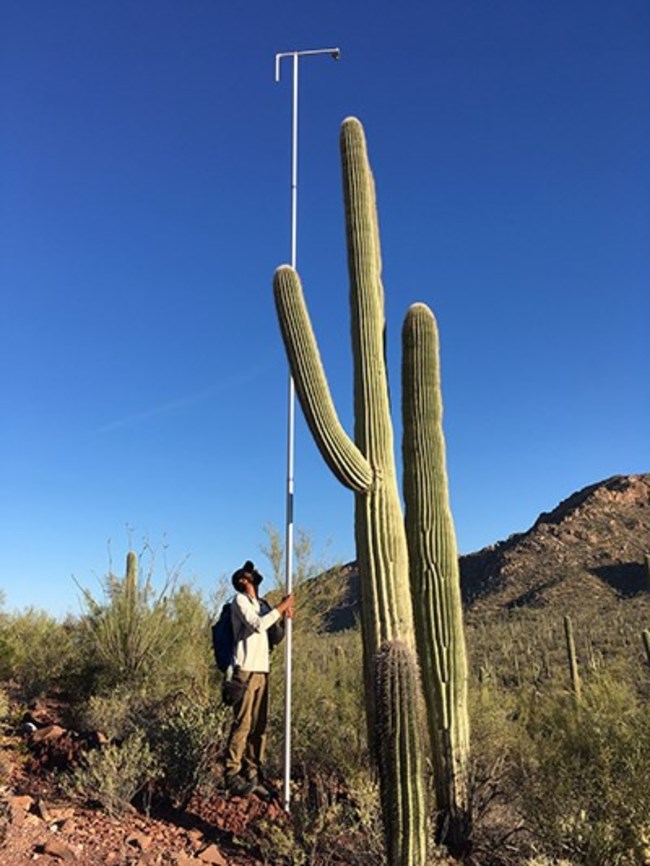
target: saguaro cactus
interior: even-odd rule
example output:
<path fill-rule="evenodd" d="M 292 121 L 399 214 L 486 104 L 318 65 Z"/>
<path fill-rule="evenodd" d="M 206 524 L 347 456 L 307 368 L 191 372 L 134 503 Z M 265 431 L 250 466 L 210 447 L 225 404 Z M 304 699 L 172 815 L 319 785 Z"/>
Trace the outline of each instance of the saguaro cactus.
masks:
<path fill-rule="evenodd" d="M 421 735 L 423 722 L 419 673 L 414 651 L 401 641 L 388 641 L 381 646 L 376 656 L 375 679 L 375 696 L 377 711 L 377 728 L 376 732 L 377 754 L 382 779 L 390 781 L 381 788 L 382 811 L 384 823 L 388 830 L 389 863 L 417 863 L 426 862 L 427 844 L 425 826 L 421 823 L 414 825 L 406 824 L 420 809 L 405 809 L 401 807 L 402 800 L 425 803 L 425 795 L 422 765 Z"/>
<path fill-rule="evenodd" d="M 384 348 L 385 327 L 378 230 L 373 180 L 367 160 L 364 133 L 358 120 L 348 119 L 341 128 L 341 145 L 347 230 L 354 365 L 355 442 L 344 432 L 333 404 L 296 271 L 285 265 L 275 273 L 274 290 L 280 325 L 302 409 L 319 450 L 338 479 L 355 493 L 355 535 L 361 582 L 361 612 L 367 673 L 366 682 L 369 709 L 373 705 L 372 660 L 382 642 L 398 638 L 413 647 L 414 642 L 406 541 L 398 490 Z"/>
<path fill-rule="evenodd" d="M 365 138 L 360 122 L 350 117 L 341 126 L 341 149 L 346 220 L 354 366 L 355 433 L 353 442 L 341 427 L 328 387 L 297 273 L 287 265 L 277 269 L 274 280 L 276 307 L 287 354 L 304 415 L 323 458 L 340 481 L 355 492 L 355 533 L 360 576 L 366 696 L 370 732 L 387 723 L 386 701 L 375 704 L 375 667 L 380 646 L 397 642 L 411 652 L 415 642 L 411 586 L 417 594 L 416 608 L 427 577 L 409 576 L 407 539 L 397 485 L 384 344 L 385 330 L 381 260 L 374 182 L 367 157 Z M 425 819 L 421 797 L 412 797 L 404 787 L 404 766 L 413 777 L 419 773 L 419 752 L 423 748 L 410 728 L 398 725 L 387 752 L 379 760 L 382 798 L 392 798 L 403 817 L 384 821 L 389 839 L 390 863 L 399 866 L 425 863 L 427 858 L 412 833 L 424 831 Z M 439 708 L 430 724 L 434 749 L 439 749 L 441 725 L 453 743 L 439 767 L 456 779 L 467 779 L 463 762 L 467 757 L 464 646 L 461 654 L 455 651 L 449 662 L 450 686 L 433 688 L 436 695 L 444 691 L 448 717 L 457 719 L 450 729 L 442 723 Z M 458 590 L 442 593 L 438 606 L 429 605 L 424 615 L 433 621 L 418 630 L 418 654 L 426 676 L 441 676 L 441 666 L 428 658 L 440 652 L 431 645 L 430 635 L 438 632 L 441 618 L 454 624 L 455 638 L 462 644 L 460 600 Z M 405 445 L 404 456 L 411 462 L 408 488 L 416 501 L 437 509 L 446 499 L 439 482 L 446 477 L 444 467 L 435 484 L 423 476 L 431 467 L 420 459 L 415 446 Z M 456 544 L 449 541 L 450 520 L 446 504 L 444 546 L 425 549 L 413 559 L 417 570 L 443 568 L 448 585 L 457 580 L 457 571 L 446 569 Z M 438 373 L 427 365 L 438 360 L 426 349 L 420 375 L 438 380 Z M 397 718 L 396 696 L 407 694 L 407 686 L 391 687 L 389 718 Z M 405 388 L 415 391 L 419 388 L 413 365 L 405 361 Z M 457 819 L 449 811 L 450 798 L 440 800 L 445 783 L 436 787 L 447 826 Z M 458 814 L 465 813 L 464 786 L 456 783 Z M 396 665 L 391 678 L 407 677 L 405 665 Z M 417 420 L 420 425 L 429 425 L 434 417 L 428 412 Z M 413 508 L 410 520 L 416 538 L 417 507 Z M 420 338 L 414 334 L 413 343 L 417 358 Z M 459 745 L 455 740 L 461 730 L 465 732 Z M 451 603 L 459 606 L 455 612 L 446 610 Z M 441 646 L 448 646 L 448 636 L 445 632 Z M 435 702 L 430 700 L 427 711 L 431 713 Z"/>
<path fill-rule="evenodd" d="M 433 314 L 425 304 L 414 304 L 408 312 L 402 330 L 403 359 L 402 364 L 403 449 L 405 515 L 417 643 L 419 649 L 432 750 L 437 805 L 441 819 L 447 823 L 446 840 L 453 850 L 463 847 L 469 828 L 467 773 L 469 750 L 469 732 L 467 702 L 467 664 L 462 615 L 457 545 L 449 504 L 439 367 L 439 346 L 437 326 Z"/>
<path fill-rule="evenodd" d="M 571 682 L 576 704 L 580 704 L 582 694 L 581 681 L 576 652 L 572 621 L 569 615 L 564 615 L 564 628 L 568 662 Z"/>

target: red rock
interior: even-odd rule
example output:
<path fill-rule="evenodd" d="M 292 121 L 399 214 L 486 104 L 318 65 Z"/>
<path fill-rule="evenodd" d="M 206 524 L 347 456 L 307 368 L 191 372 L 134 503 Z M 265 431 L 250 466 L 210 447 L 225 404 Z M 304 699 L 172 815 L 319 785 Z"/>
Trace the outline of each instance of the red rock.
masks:
<path fill-rule="evenodd" d="M 51 822 L 53 819 L 48 808 L 46 802 L 41 798 L 39 798 L 36 803 L 34 807 L 34 813 L 40 817 L 43 821 L 47 822 Z"/>
<path fill-rule="evenodd" d="M 30 796 L 25 795 L 23 796 L 14 796 L 9 799 L 9 803 L 11 812 L 11 821 L 18 827 L 22 826 L 34 801 Z"/>
<path fill-rule="evenodd" d="M 212 844 L 202 851 L 198 853 L 198 859 L 205 863 L 213 864 L 213 866 L 228 866 L 227 862 L 219 850 L 216 845 Z"/>
<path fill-rule="evenodd" d="M 191 829 L 187 834 L 188 839 L 191 846 L 195 851 L 199 850 L 205 843 L 205 839 L 202 832 L 197 829 Z"/>
<path fill-rule="evenodd" d="M 174 866 L 196 866 L 200 862 L 194 857 L 190 855 L 184 853 L 180 853 L 175 855 L 172 859 Z"/>
<path fill-rule="evenodd" d="M 152 842 L 151 838 L 144 833 L 137 831 L 130 834 L 127 838 L 127 844 L 138 848 L 144 852 L 150 849 Z"/>
<path fill-rule="evenodd" d="M 65 821 L 74 816 L 74 807 L 54 807 L 50 806 L 49 808 L 50 820 L 58 823 Z"/>
<path fill-rule="evenodd" d="M 46 843 L 43 846 L 43 853 L 60 860 L 71 862 L 77 860 L 75 853 L 64 843 L 56 839 L 48 839 Z"/>
<path fill-rule="evenodd" d="M 31 736 L 32 743 L 39 743 L 52 740 L 57 739 L 66 734 L 66 730 L 58 725 L 50 725 L 34 732 Z"/>
<path fill-rule="evenodd" d="M 73 833 L 76 828 L 76 822 L 71 818 L 65 818 L 59 825 L 59 831 L 63 834 L 69 834 Z"/>
<path fill-rule="evenodd" d="M 28 795 L 19 795 L 10 797 L 10 808 L 25 811 L 29 811 L 34 802 L 33 798 Z"/>

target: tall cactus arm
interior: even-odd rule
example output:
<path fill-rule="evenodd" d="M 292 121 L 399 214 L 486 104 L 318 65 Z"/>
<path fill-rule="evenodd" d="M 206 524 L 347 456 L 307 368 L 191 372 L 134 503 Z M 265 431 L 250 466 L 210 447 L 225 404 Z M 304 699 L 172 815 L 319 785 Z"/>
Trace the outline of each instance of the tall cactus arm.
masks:
<path fill-rule="evenodd" d="M 282 266 L 276 270 L 274 278 L 274 294 L 279 323 L 297 392 L 308 426 L 325 461 L 333 473 L 343 485 L 358 493 L 369 491 L 373 481 L 373 473 L 369 463 L 341 426 L 333 403 L 303 295 L 300 279 L 294 269 L 288 266 Z"/>
<path fill-rule="evenodd" d="M 469 730 L 467 701 L 467 667 L 456 539 L 449 503 L 442 415 L 437 326 L 433 314 L 425 304 L 415 304 L 408 310 L 403 329 L 402 394 L 405 519 L 416 634 L 431 736 L 438 809 L 449 827 L 447 841 L 452 849 L 467 840 Z"/>
<path fill-rule="evenodd" d="M 340 144 L 346 224 L 348 268 L 350 281 L 351 328 L 354 369 L 355 441 L 374 471 L 376 481 L 366 497 L 357 497 L 355 511 L 355 532 L 362 590 L 362 623 L 366 632 L 369 661 L 381 642 L 397 637 L 413 645 L 412 611 L 408 578 L 408 558 L 395 464 L 394 444 L 385 353 L 385 328 L 384 295 L 381 279 L 381 260 L 375 187 L 363 127 L 358 119 L 350 117 L 344 120 L 340 133 Z"/>
<path fill-rule="evenodd" d="M 350 287 L 351 322 L 355 376 L 355 442 L 373 466 L 394 467 L 393 436 L 385 359 L 385 329 L 384 294 L 381 276 L 381 256 L 374 180 L 368 157 L 366 140 L 362 124 L 355 118 L 346 118 L 341 126 L 340 139 Z"/>

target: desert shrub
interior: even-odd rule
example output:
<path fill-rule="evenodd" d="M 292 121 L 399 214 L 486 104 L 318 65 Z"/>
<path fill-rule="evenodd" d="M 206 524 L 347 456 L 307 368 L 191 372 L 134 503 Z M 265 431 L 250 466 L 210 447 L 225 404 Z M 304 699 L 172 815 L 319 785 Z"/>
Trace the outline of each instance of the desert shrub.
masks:
<path fill-rule="evenodd" d="M 350 800 L 354 807 L 357 824 L 357 832 L 363 840 L 363 845 L 372 863 L 379 865 L 385 862 L 385 840 L 382 821 L 381 806 L 378 781 L 367 767 L 350 775 L 347 780 Z"/>
<path fill-rule="evenodd" d="M 355 631 L 340 633 L 336 637 L 303 633 L 297 630 L 294 645 L 292 701 L 292 761 L 295 768 L 308 767 L 310 774 L 338 774 L 340 779 L 358 771 L 368 761 L 365 711 L 362 683 L 361 636 Z M 281 753 L 283 732 L 284 658 L 283 650 L 277 650 L 272 667 L 271 683 L 273 707 L 269 732 L 271 742 L 270 755 L 277 758 Z"/>
<path fill-rule="evenodd" d="M 131 690 L 120 687 L 108 693 L 92 695 L 79 714 L 79 719 L 81 727 L 102 732 L 110 740 L 123 739 L 143 727 L 143 722 L 147 715 L 147 707 L 140 694 Z"/>
<path fill-rule="evenodd" d="M 79 662 L 73 635 L 74 628 L 70 622 L 62 623 L 42 611 L 30 608 L 23 612 L 10 615 L 3 615 L 0 625 L 0 651 L 1 677 L 5 680 L 12 678 L 17 680 L 28 699 L 44 693 L 47 689 L 60 685 L 70 668 L 75 667 Z"/>
<path fill-rule="evenodd" d="M 585 686 L 582 705 L 577 709 L 571 696 L 557 694 L 539 698 L 536 711 L 528 721 L 529 742 L 521 760 L 517 781 L 520 808 L 528 826 L 535 835 L 544 854 L 558 858 L 567 857 L 574 863 L 592 866 L 632 866 L 644 862 L 649 826 L 650 788 L 647 784 L 647 770 L 650 760 L 650 723 L 645 708 L 629 685 L 602 675 Z"/>
<path fill-rule="evenodd" d="M 175 634 L 169 627 L 166 595 L 170 588 L 168 581 L 158 593 L 154 588 L 151 571 L 142 581 L 138 576 L 136 555 L 128 554 L 126 575 L 122 577 L 109 573 L 102 583 L 103 601 L 97 601 L 88 589 L 82 589 L 86 613 L 82 621 L 95 657 L 100 665 L 100 683 L 105 689 L 119 685 L 140 686 L 148 679 L 152 679 L 175 641 Z"/>
<path fill-rule="evenodd" d="M 138 793 L 149 783 L 153 782 L 160 773 L 154 756 L 143 733 L 137 732 L 119 743 L 114 743 L 92 751 L 84 755 L 81 765 L 69 772 L 63 781 L 63 786 L 67 793 L 97 803 L 112 816 L 117 817 L 124 813 Z"/>
<path fill-rule="evenodd" d="M 550 859 L 544 856 L 527 859 L 523 866 L 573 866 L 570 861 L 564 859 L 558 860 L 554 859 Z"/>
<path fill-rule="evenodd" d="M 6 720 L 9 714 L 10 710 L 10 701 L 8 693 L 6 689 L 0 686 L 0 722 Z"/>
<path fill-rule="evenodd" d="M 321 576 L 326 572 L 335 570 L 337 566 L 329 553 L 330 542 L 326 543 L 321 550 L 317 552 L 312 533 L 304 528 L 296 527 L 294 538 L 292 563 L 293 567 L 293 586 L 297 588 L 317 577 Z M 263 528 L 267 541 L 260 546 L 261 551 L 267 559 L 271 567 L 275 588 L 282 591 L 285 584 L 285 561 L 283 536 L 278 528 L 272 523 L 267 523 Z"/>
<path fill-rule="evenodd" d="M 159 685 L 164 692 L 168 693 L 182 689 L 195 695 L 197 700 L 204 701 L 214 693 L 216 673 L 211 638 L 210 626 L 214 618 L 200 593 L 188 584 L 183 583 L 169 595 L 167 607 L 167 627 L 173 636 L 170 652 L 166 655 L 159 671 Z"/>
<path fill-rule="evenodd" d="M 149 701 L 160 700 L 180 689 L 196 693 L 205 698 L 214 691 L 215 679 L 210 640 L 210 615 L 200 593 L 187 584 L 177 585 L 178 572 L 167 577 L 161 591 L 155 591 L 153 583 L 153 564 L 149 563 L 147 576 L 142 580 L 136 574 L 133 555 L 129 553 L 126 575 L 122 578 L 109 573 L 102 585 L 104 599 L 97 601 L 88 590 L 82 591 L 86 610 L 80 624 L 86 646 L 86 657 L 92 660 L 87 666 L 86 695 L 108 693 L 120 688 L 147 695 Z"/>
<path fill-rule="evenodd" d="M 351 866 L 382 866 L 385 862 L 383 835 L 381 827 L 379 799 L 376 785 L 366 771 L 359 774 L 345 796 L 341 796 L 340 784 L 337 778 L 325 775 L 316 774 L 304 779 L 293 787 L 291 821 L 263 821 L 255 827 L 255 844 L 265 861 L 284 866 L 306 866 L 310 864 L 345 863 Z"/>
<path fill-rule="evenodd" d="M 170 706 L 164 718 L 151 725 L 150 740 L 161 772 L 160 789 L 176 808 L 186 808 L 195 790 L 209 777 L 216 758 L 217 749 L 225 739 L 225 728 L 230 719 L 224 707 L 217 707 L 213 704 L 202 705 L 182 699 Z"/>
<path fill-rule="evenodd" d="M 475 612 L 468 614 L 466 631 L 471 671 L 476 678 L 485 674 L 496 684 L 508 689 L 526 687 L 542 688 L 550 684 L 568 684 L 567 654 L 562 614 L 543 608 L 522 608 L 487 616 Z M 647 679 L 647 666 L 641 643 L 641 631 L 647 627 L 648 609 L 644 604 L 622 606 L 602 613 L 595 612 L 589 605 L 570 607 L 573 622 L 579 666 L 584 677 L 608 671 L 642 688 Z"/>

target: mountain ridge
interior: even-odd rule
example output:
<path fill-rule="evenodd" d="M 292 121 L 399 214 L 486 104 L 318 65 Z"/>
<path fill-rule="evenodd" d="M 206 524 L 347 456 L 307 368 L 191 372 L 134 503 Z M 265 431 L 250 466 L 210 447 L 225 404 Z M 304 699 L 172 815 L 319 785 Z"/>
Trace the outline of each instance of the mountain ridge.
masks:
<path fill-rule="evenodd" d="M 475 552 L 459 557 L 462 594 L 466 613 L 472 617 L 522 607 L 559 607 L 569 609 L 575 605 L 602 611 L 630 599 L 647 605 L 650 613 L 650 576 L 644 559 L 650 552 L 650 473 L 613 476 L 585 487 L 569 495 L 550 511 L 541 513 L 529 529 Z M 358 618 L 359 576 L 355 561 L 336 569 L 337 580 L 343 577 L 347 585 L 336 607 L 326 613 L 326 630 L 335 631 L 354 626 Z"/>

